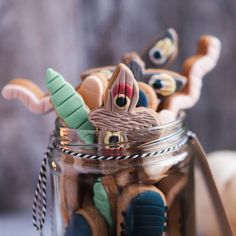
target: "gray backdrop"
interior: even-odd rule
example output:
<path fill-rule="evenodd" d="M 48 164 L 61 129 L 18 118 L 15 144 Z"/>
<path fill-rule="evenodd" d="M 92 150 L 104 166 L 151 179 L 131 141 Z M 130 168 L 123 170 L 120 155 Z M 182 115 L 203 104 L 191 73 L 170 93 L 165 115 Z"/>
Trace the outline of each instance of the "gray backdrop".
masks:
<path fill-rule="evenodd" d="M 235 76 L 236 46 L 235 40 L 236 32 L 236 1 L 232 0 L 130 0 L 112 0 L 42 0 L 38 1 L 30 0 L 0 0 L 0 88 L 11 79 L 18 76 L 30 79 L 45 89 L 43 79 L 47 67 L 51 67 L 63 74 L 65 78 L 74 85 L 78 84 L 80 72 L 87 68 L 118 63 L 123 52 L 140 49 L 152 37 L 162 30 L 168 27 L 174 27 L 180 35 L 180 54 L 174 66 L 174 70 L 181 70 L 181 64 L 185 58 L 194 53 L 198 36 L 208 33 L 219 37 L 222 42 L 222 54 L 217 68 L 204 78 L 204 84 L 201 99 L 195 108 L 188 111 L 188 117 L 189 127 L 197 133 L 204 147 L 208 151 L 220 149 L 236 149 L 236 121 L 236 80 Z M 36 180 L 44 150 L 47 144 L 49 134 L 53 127 L 54 115 L 41 116 L 32 114 L 18 102 L 4 101 L 1 97 L 0 112 L 1 145 L 0 152 L 0 211 L 30 208 L 32 201 Z"/>

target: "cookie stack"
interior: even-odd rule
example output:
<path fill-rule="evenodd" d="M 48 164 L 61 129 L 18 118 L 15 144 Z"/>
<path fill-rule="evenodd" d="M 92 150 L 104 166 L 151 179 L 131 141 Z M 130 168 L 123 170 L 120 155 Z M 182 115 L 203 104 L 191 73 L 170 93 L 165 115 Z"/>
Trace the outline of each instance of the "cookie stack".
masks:
<path fill-rule="evenodd" d="M 219 40 L 211 36 L 202 36 L 199 41 L 197 54 L 184 61 L 183 72 L 179 73 L 166 69 L 176 57 L 178 52 L 178 38 L 176 32 L 172 29 L 167 29 L 145 48 L 140 55 L 136 52 L 126 53 L 122 58 L 122 62 L 116 66 L 101 67 L 88 70 L 81 74 L 81 83 L 74 88 L 58 73 L 52 69 L 48 69 L 46 75 L 46 85 L 50 94 L 45 94 L 35 85 L 27 80 L 19 79 L 14 80 L 4 87 L 2 93 L 6 99 L 18 99 L 34 113 L 46 113 L 54 109 L 62 126 L 76 130 L 79 137 L 79 144 L 87 146 L 95 144 L 97 148 L 93 149 L 93 154 L 100 156 L 101 160 L 88 160 L 74 157 L 68 154 L 63 154 L 58 164 L 60 168 L 59 187 L 61 213 L 65 229 L 64 236 L 96 236 L 117 235 L 121 236 L 148 235 L 181 235 L 182 226 L 179 220 L 181 216 L 181 205 L 179 197 L 182 193 L 188 181 L 188 175 L 186 169 L 190 159 L 182 160 L 181 165 L 156 165 L 151 158 L 143 159 L 127 160 L 120 164 L 119 157 L 145 154 L 143 144 L 150 143 L 166 135 L 155 128 L 176 120 L 180 111 L 191 107 L 198 101 L 201 91 L 202 79 L 204 75 L 214 68 L 219 56 L 220 48 Z M 118 157 L 115 162 L 112 157 Z M 108 160 L 103 160 L 104 156 Z"/>

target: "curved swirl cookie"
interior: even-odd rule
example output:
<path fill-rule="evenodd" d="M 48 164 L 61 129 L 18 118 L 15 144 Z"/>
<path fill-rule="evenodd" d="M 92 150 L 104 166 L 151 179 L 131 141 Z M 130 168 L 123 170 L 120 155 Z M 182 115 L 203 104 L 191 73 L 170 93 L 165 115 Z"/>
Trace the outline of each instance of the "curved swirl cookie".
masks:
<path fill-rule="evenodd" d="M 12 80 L 2 88 L 2 95 L 4 98 L 9 100 L 16 99 L 22 102 L 27 108 L 29 110 L 33 113 L 40 114 L 42 114 L 50 112 L 53 108 L 52 104 L 50 103 L 50 99 L 48 95 L 43 92 L 38 86 L 29 80 L 20 78 Z"/>
<path fill-rule="evenodd" d="M 220 52 L 221 45 L 220 40 L 212 36 L 202 36 L 199 40 L 198 45 L 198 49 L 197 54 L 189 58 L 184 62 L 183 71 L 183 75 L 188 78 L 187 84 L 183 91 L 177 93 L 167 99 L 164 104 L 164 108 L 173 111 L 177 113 L 179 110 L 191 108 L 196 104 L 199 99 L 201 93 L 202 81 L 203 76 L 204 76 L 214 68 L 218 60 Z"/>

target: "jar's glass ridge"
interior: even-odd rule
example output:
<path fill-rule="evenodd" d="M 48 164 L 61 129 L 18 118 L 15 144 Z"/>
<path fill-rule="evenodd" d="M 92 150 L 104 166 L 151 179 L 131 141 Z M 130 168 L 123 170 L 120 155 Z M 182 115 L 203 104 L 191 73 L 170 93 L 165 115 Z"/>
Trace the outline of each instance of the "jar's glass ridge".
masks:
<path fill-rule="evenodd" d="M 149 129 L 122 131 L 112 130 L 108 132 L 94 131 L 88 131 L 87 135 L 92 135 L 94 142 L 87 144 L 81 141 L 81 131 L 73 130 L 62 126 L 59 121 L 56 121 L 55 136 L 56 144 L 58 148 L 53 151 L 50 157 L 51 176 L 53 188 L 53 235 L 62 236 L 82 235 L 83 230 L 92 235 L 135 235 L 144 231 L 152 229 L 157 231 L 157 235 L 195 235 L 193 166 L 191 149 L 188 144 L 187 131 L 185 123 L 185 114 L 181 113 L 174 122 Z M 106 135 L 110 135 L 110 142 L 105 143 Z M 146 214 L 149 208 L 154 209 L 152 214 Z M 154 203 L 150 201 L 150 196 L 154 196 Z M 98 137 L 103 137 L 101 141 Z"/>

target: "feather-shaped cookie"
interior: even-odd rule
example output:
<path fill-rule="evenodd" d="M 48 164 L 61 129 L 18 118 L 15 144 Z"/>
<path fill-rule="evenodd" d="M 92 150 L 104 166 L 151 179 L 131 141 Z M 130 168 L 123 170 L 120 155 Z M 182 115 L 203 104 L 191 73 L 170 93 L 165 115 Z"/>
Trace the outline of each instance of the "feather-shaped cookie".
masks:
<path fill-rule="evenodd" d="M 143 129 L 157 126 L 160 124 L 159 115 L 154 111 L 145 107 L 136 108 L 139 98 L 139 90 L 137 82 L 129 68 L 123 64 L 119 64 L 114 71 L 111 79 L 110 79 L 104 102 L 104 107 L 93 110 L 89 114 L 89 120 L 99 131 L 98 143 L 105 145 L 102 151 L 102 155 L 121 155 L 125 153 L 127 149 L 127 141 L 136 140 L 142 141 L 143 139 L 148 140 L 152 135 L 148 134 L 148 137 L 143 137 L 144 133 L 132 132 L 128 133 L 125 131 Z"/>
<path fill-rule="evenodd" d="M 116 68 L 109 83 L 104 103 L 104 107 L 95 110 L 90 112 L 89 117 L 90 122 L 98 129 L 104 131 L 114 131 L 129 130 L 141 128 L 146 128 L 156 126 L 159 124 L 158 116 L 155 112 L 150 109 L 146 108 L 136 108 L 139 98 L 139 90 L 138 85 L 132 73 L 128 67 L 123 64 L 119 64 Z"/>

